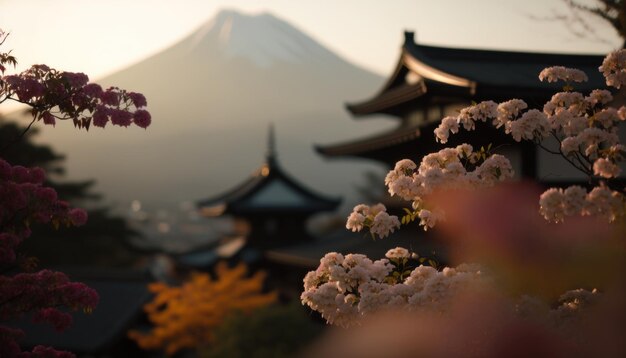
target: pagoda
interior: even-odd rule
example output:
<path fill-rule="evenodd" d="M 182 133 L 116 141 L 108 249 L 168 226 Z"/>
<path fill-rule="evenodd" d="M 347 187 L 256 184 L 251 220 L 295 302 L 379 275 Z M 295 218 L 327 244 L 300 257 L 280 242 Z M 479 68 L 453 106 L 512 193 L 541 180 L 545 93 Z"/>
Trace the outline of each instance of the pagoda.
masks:
<path fill-rule="evenodd" d="M 358 103 L 347 104 L 348 111 L 356 118 L 366 117 L 377 114 L 389 115 L 398 119 L 398 126 L 392 130 L 369 137 L 332 145 L 316 146 L 316 150 L 326 157 L 332 158 L 345 156 L 371 159 L 385 163 L 391 167 L 399 160 L 407 158 L 419 161 L 425 154 L 439 150 L 445 147 L 435 141 L 434 130 L 444 116 L 457 115 L 461 108 L 486 100 L 492 100 L 499 103 L 515 98 L 523 99 L 532 108 L 542 108 L 553 94 L 562 90 L 562 84 L 539 82 L 538 75 L 543 68 L 551 66 L 563 66 L 581 69 L 590 77 L 588 82 L 576 85 L 576 90 L 585 93 L 597 88 L 605 88 L 604 80 L 598 70 L 604 56 L 513 52 L 436 47 L 416 44 L 413 32 L 405 32 L 405 38 L 395 70 L 380 90 L 369 99 Z M 515 171 L 522 177 L 536 178 L 542 176 L 541 169 L 552 165 L 549 159 L 542 153 L 537 152 L 533 143 L 528 142 L 516 143 L 500 129 L 496 129 L 488 124 L 478 123 L 476 131 L 470 132 L 463 130 L 451 136 L 447 146 L 455 146 L 464 142 L 470 143 L 476 148 L 490 144 L 511 159 Z"/>
<path fill-rule="evenodd" d="M 203 215 L 212 217 L 226 215 L 232 216 L 235 221 L 235 229 L 237 235 L 246 239 L 245 246 L 262 250 L 290 245 L 312 240 L 306 229 L 306 222 L 312 215 L 325 211 L 333 211 L 340 204 L 340 199 L 328 198 L 314 192 L 301 184 L 284 171 L 277 159 L 273 127 L 270 126 L 268 138 L 268 148 L 265 161 L 252 176 L 231 190 L 216 197 L 198 202 L 198 207 Z"/>

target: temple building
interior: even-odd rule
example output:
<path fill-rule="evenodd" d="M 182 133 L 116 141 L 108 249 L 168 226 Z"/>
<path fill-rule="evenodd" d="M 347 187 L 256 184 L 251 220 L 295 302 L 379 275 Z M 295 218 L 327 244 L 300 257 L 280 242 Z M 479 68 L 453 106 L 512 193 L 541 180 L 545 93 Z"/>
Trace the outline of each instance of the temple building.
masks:
<path fill-rule="evenodd" d="M 443 117 L 450 115 L 456 115 L 460 109 L 485 100 L 492 100 L 499 103 L 515 98 L 523 99 L 532 108 L 542 108 L 553 94 L 562 90 L 563 84 L 540 82 L 538 76 L 541 70 L 550 66 L 562 66 L 581 69 L 589 76 L 589 82 L 575 84 L 575 90 L 585 93 L 597 88 L 605 88 L 604 80 L 598 69 L 604 56 L 513 52 L 449 48 L 420 45 L 415 42 L 413 32 L 405 32 L 405 38 L 395 70 L 377 94 L 359 103 L 348 104 L 347 109 L 357 119 L 379 114 L 396 117 L 399 125 L 391 131 L 344 143 L 316 147 L 317 151 L 327 157 L 356 157 L 370 159 L 386 163 L 391 167 L 399 160 L 409 158 L 419 162 L 425 154 L 443 149 L 444 145 L 437 143 L 433 132 Z M 478 123 L 477 130 L 470 132 L 461 129 L 458 134 L 452 135 L 446 146 L 455 146 L 466 141 L 477 148 L 491 144 L 500 153 L 510 158 L 518 177 L 564 179 L 551 176 L 564 169 L 560 165 L 556 171 L 550 154 L 537 152 L 534 144 L 529 142 L 516 143 L 501 129 L 495 129 L 489 124 Z"/>
<path fill-rule="evenodd" d="M 307 188 L 289 175 L 279 164 L 276 151 L 273 128 L 270 128 L 268 143 L 268 148 L 265 161 L 253 175 L 231 190 L 216 197 L 199 201 L 197 205 L 202 215 L 210 217 L 231 215 L 235 222 L 233 234 L 247 247 L 260 252 L 268 249 L 286 246 L 309 241 L 313 239 L 306 229 L 306 221 L 315 214 L 326 211 L 333 211 L 341 203 L 339 199 L 325 197 Z"/>

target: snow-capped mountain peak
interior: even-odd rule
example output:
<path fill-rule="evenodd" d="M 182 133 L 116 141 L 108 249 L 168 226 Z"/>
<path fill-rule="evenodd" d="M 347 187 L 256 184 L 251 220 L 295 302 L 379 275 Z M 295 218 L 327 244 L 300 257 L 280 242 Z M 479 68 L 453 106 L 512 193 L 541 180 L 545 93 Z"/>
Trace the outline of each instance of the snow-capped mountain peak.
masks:
<path fill-rule="evenodd" d="M 337 56 L 321 46 L 314 40 L 289 24 L 269 13 L 247 14 L 232 10 L 222 10 L 212 19 L 203 25 L 188 38 L 190 51 L 194 51 L 207 46 L 218 49 L 221 54 L 228 57 L 245 58 L 260 67 L 267 67 L 279 62 L 325 62 L 329 60 L 338 60 Z"/>

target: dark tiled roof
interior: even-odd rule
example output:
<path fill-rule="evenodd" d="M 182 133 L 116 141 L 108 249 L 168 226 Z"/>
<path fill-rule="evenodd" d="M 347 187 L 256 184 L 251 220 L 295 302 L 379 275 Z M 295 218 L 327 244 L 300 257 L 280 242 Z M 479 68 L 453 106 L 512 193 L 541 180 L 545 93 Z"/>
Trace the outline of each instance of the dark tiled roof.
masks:
<path fill-rule="evenodd" d="M 543 68 L 551 66 L 562 66 L 581 69 L 589 76 L 589 82 L 575 84 L 575 89 L 584 93 L 596 88 L 606 88 L 604 80 L 598 69 L 602 62 L 604 56 L 594 55 L 556 54 L 435 47 L 416 44 L 412 32 L 405 32 L 405 39 L 396 68 L 380 91 L 370 99 L 357 103 L 347 105 L 347 109 L 355 116 L 363 116 L 380 113 L 403 117 L 409 111 L 425 107 L 436 98 L 440 101 L 465 102 L 488 100 L 503 101 L 513 98 L 522 98 L 532 107 L 540 106 L 556 92 L 562 89 L 564 83 L 548 83 L 539 81 L 538 75 Z M 432 137 L 433 122 L 426 122 L 421 125 L 408 128 L 402 126 L 393 131 L 334 145 L 316 146 L 316 150 L 323 155 L 330 157 L 345 156 L 356 156 L 385 161 L 384 155 L 401 145 L 405 146 L 420 141 L 418 134 L 420 129 Z M 411 72 L 418 75 L 416 82 L 408 84 L 404 78 Z"/>
<path fill-rule="evenodd" d="M 542 97 L 560 90 L 564 84 L 540 82 L 538 76 L 542 69 L 552 66 L 563 66 L 582 70 L 589 76 L 589 82 L 576 84 L 575 89 L 585 93 L 593 89 L 606 87 L 604 80 L 598 69 L 602 62 L 604 55 L 559 54 L 451 48 L 428 46 L 415 43 L 412 32 L 405 32 L 405 40 L 399 58 L 397 67 L 381 90 L 370 99 L 357 103 L 347 105 L 348 110 L 355 115 L 365 115 L 375 113 L 393 113 L 393 107 L 412 100 L 433 89 L 433 84 L 447 84 L 436 89 L 438 95 L 459 94 L 458 87 L 467 87 L 464 96 L 470 100 L 482 100 L 486 99 L 503 100 L 511 93 L 519 96 L 536 94 Z M 404 77 L 409 71 L 419 75 L 424 81 L 408 86 L 404 81 Z M 495 98 L 501 93 L 506 93 L 505 98 Z M 490 97 L 481 99 L 481 94 Z"/>
<path fill-rule="evenodd" d="M 320 195 L 305 187 L 293 179 L 282 169 L 273 155 L 269 155 L 265 164 L 247 180 L 230 191 L 217 197 L 200 201 L 196 204 L 202 210 L 211 210 L 211 208 L 222 208 L 221 212 L 227 214 L 242 215 L 258 213 L 284 212 L 307 213 L 334 210 L 339 203 L 340 199 L 328 198 Z M 270 203 L 263 206 L 253 202 L 256 195 L 270 184 L 278 182 L 300 197 L 302 203 Z"/>
<path fill-rule="evenodd" d="M 406 32 L 403 49 L 413 58 L 435 68 L 450 74 L 476 82 L 478 86 L 485 85 L 506 87 L 511 86 L 533 88 L 550 88 L 556 91 L 563 87 L 563 83 L 547 83 L 539 81 L 538 75 L 544 68 L 552 66 L 563 66 L 582 70 L 590 77 L 587 83 L 576 84 L 576 88 L 583 92 L 606 86 L 598 68 L 602 63 L 604 55 L 553 54 L 549 53 L 502 51 L 449 48 L 420 45 L 415 43 L 412 32 Z"/>
<path fill-rule="evenodd" d="M 142 306 L 152 297 L 146 286 L 151 280 L 147 274 L 124 271 L 89 271 L 81 270 L 72 275 L 71 269 L 68 274 L 72 280 L 83 282 L 98 292 L 100 300 L 96 309 L 90 315 L 79 312 L 73 313 L 73 324 L 63 332 L 58 332 L 49 324 L 33 324 L 26 318 L 18 322 L 18 326 L 26 332 L 25 340 L 21 343 L 28 348 L 37 345 L 51 346 L 57 349 L 68 350 L 77 353 L 95 353 L 105 351 L 126 337 L 126 333 L 142 312 Z M 60 270 L 67 273 L 69 270 Z"/>
<path fill-rule="evenodd" d="M 315 146 L 316 151 L 325 156 L 332 157 L 353 155 L 357 153 L 362 153 L 379 150 L 380 149 L 392 145 L 397 145 L 415 140 L 420 136 L 420 128 L 416 126 L 407 128 L 403 127 L 381 134 L 345 143 L 329 146 Z"/>

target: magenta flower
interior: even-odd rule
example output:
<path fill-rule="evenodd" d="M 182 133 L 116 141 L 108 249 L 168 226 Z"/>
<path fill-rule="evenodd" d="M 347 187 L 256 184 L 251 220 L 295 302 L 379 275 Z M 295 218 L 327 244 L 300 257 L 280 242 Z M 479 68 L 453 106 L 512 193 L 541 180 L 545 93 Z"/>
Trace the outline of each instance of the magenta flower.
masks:
<path fill-rule="evenodd" d="M 83 209 L 77 208 L 75 208 L 70 210 L 69 215 L 70 220 L 74 226 L 80 226 L 85 224 L 87 220 L 87 214 Z"/>
<path fill-rule="evenodd" d="M 138 126 L 142 128 L 147 128 L 151 123 L 151 116 L 149 112 L 141 109 L 134 112 L 134 123 Z"/>
<path fill-rule="evenodd" d="M 66 79 L 72 88 L 79 88 L 85 86 L 89 80 L 88 76 L 83 73 L 62 72 L 62 77 Z"/>
<path fill-rule="evenodd" d="M 131 100 L 136 108 L 144 107 L 147 105 L 147 101 L 144 95 L 140 93 L 133 92 L 129 92 L 128 95 Z"/>
<path fill-rule="evenodd" d="M 93 125 L 95 126 L 104 128 L 108 121 L 109 120 L 108 115 L 109 111 L 107 107 L 102 106 L 98 106 L 96 110 L 93 115 Z"/>
<path fill-rule="evenodd" d="M 110 88 L 101 94 L 100 99 L 105 105 L 115 106 L 119 106 L 120 100 L 119 95 L 112 89 Z"/>
<path fill-rule="evenodd" d="M 87 96 L 95 98 L 99 98 L 102 94 L 103 90 L 101 86 L 95 83 L 89 83 L 83 87 L 83 91 Z"/>
<path fill-rule="evenodd" d="M 132 122 L 132 114 L 129 112 L 123 110 L 117 109 L 112 109 L 110 110 L 111 120 L 112 124 L 120 126 L 128 127 Z"/>

